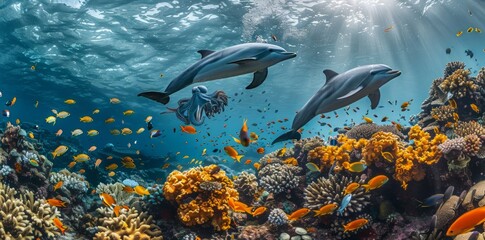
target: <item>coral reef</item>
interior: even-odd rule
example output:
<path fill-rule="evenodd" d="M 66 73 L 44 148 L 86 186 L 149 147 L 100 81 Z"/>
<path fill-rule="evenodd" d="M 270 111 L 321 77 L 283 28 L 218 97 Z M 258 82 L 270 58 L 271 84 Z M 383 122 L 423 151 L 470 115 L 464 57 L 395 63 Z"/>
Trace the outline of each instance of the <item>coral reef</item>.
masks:
<path fill-rule="evenodd" d="M 272 161 L 274 162 L 269 163 L 262 167 L 258 173 L 258 175 L 261 187 L 268 192 L 275 194 L 284 193 L 290 193 L 292 189 L 296 188 L 300 181 L 299 173 L 303 170 L 300 167 L 289 164 L 284 164 L 280 162 Z"/>
<path fill-rule="evenodd" d="M 21 193 L 10 187 L 0 182 L 0 217 L 0 238 L 5 239 L 18 239 L 51 238 L 60 235 L 60 231 L 53 225 L 53 219 L 59 217 L 59 213 L 56 208 L 51 206 L 41 199 L 39 200 L 34 200 L 34 194 L 28 190 Z"/>
<path fill-rule="evenodd" d="M 468 122 L 459 121 L 456 126 L 454 130 L 454 134 L 460 137 L 464 137 L 471 134 L 481 135 L 485 135 L 485 129 L 482 125 L 475 121 L 466 121 Z"/>
<path fill-rule="evenodd" d="M 449 77 L 451 75 L 456 71 L 460 69 L 465 69 L 465 65 L 463 62 L 453 61 L 455 62 L 450 62 L 446 64 L 443 74 L 443 75 L 445 79 Z"/>
<path fill-rule="evenodd" d="M 277 226 L 283 226 L 288 224 L 289 222 L 287 215 L 282 209 L 278 208 L 275 208 L 271 210 L 269 215 L 267 221 L 270 225 Z"/>
<path fill-rule="evenodd" d="M 253 225 L 249 225 L 243 227 L 240 234 L 238 235 L 237 239 L 246 240 L 257 240 L 261 239 L 270 240 L 275 240 L 275 238 L 270 232 L 268 227 L 263 225 L 264 226 Z"/>
<path fill-rule="evenodd" d="M 122 205 L 126 205 L 130 206 L 134 203 L 140 199 L 137 195 L 129 192 L 123 191 L 124 185 L 121 183 L 117 182 L 117 183 L 108 184 L 100 183 L 96 188 L 96 193 L 100 194 L 101 193 L 106 193 L 112 196 L 113 196 L 116 201 L 117 204 Z"/>
<path fill-rule="evenodd" d="M 54 185 L 60 181 L 63 181 L 63 184 L 60 189 L 63 190 L 68 191 L 68 195 L 70 196 L 74 196 L 85 193 L 89 190 L 88 189 L 89 183 L 86 181 L 84 176 L 76 173 L 73 173 L 66 169 L 64 169 L 57 172 L 54 172 L 50 173 L 50 175 L 49 180 L 52 185 Z"/>
<path fill-rule="evenodd" d="M 247 172 L 243 172 L 236 176 L 238 177 L 234 180 L 234 186 L 235 188 L 238 192 L 240 201 L 244 202 L 249 204 L 259 197 L 260 191 L 258 186 L 257 177 L 253 174 Z"/>
<path fill-rule="evenodd" d="M 346 135 L 348 138 L 357 139 L 357 140 L 362 138 L 366 139 L 370 139 L 375 133 L 380 132 L 387 132 L 392 133 L 397 136 L 401 139 L 404 139 L 405 137 L 395 126 L 391 125 L 379 125 L 372 123 L 363 123 L 353 127 L 348 132 L 347 130 Z"/>
<path fill-rule="evenodd" d="M 212 225 L 215 230 L 225 230 L 229 229 L 231 220 L 229 216 L 229 207 L 228 202 L 230 198 L 238 200 L 238 193 L 233 187 L 233 183 L 218 166 L 214 165 L 204 167 L 197 167 L 184 172 L 174 171 L 168 176 L 163 189 L 164 197 L 177 206 L 177 211 L 179 218 L 185 225 L 190 226 L 208 224 Z M 205 182 L 218 182 L 221 188 L 207 191 L 200 188 L 200 185 Z"/>
<path fill-rule="evenodd" d="M 443 91 L 452 93 L 455 98 L 459 99 L 468 96 L 472 96 L 474 92 L 478 89 L 478 85 L 476 85 L 474 81 L 469 77 L 471 71 L 460 68 L 456 70 L 450 75 L 446 77 L 440 85 L 440 87 Z"/>
<path fill-rule="evenodd" d="M 305 207 L 309 208 L 313 210 L 317 210 L 323 206 L 332 203 L 340 205 L 345 195 L 344 193 L 347 186 L 352 183 L 356 183 L 363 184 L 365 179 L 358 176 L 353 178 L 340 175 L 333 175 L 328 178 L 321 177 L 307 187 L 304 192 L 305 203 Z M 351 214 L 362 212 L 364 208 L 370 204 L 370 193 L 365 191 L 363 187 L 359 187 L 352 192 L 352 197 L 350 202 L 343 212 L 342 216 L 347 216 Z"/>

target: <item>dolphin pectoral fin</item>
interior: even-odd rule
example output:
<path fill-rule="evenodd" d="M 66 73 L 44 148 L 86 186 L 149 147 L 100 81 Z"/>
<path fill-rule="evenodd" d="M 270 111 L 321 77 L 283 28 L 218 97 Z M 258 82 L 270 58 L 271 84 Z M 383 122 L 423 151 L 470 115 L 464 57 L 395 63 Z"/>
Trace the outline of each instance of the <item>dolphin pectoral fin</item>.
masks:
<path fill-rule="evenodd" d="M 170 100 L 169 94 L 162 92 L 144 92 L 137 95 L 140 96 L 145 97 L 163 104 L 167 104 Z"/>
<path fill-rule="evenodd" d="M 208 50 L 198 50 L 200 51 L 196 51 L 201 54 L 201 59 L 202 59 L 211 54 L 215 52 L 216 51 Z"/>
<path fill-rule="evenodd" d="M 334 77 L 338 75 L 339 74 L 334 71 L 329 69 L 327 69 L 322 72 L 325 74 L 326 78 L 326 83 L 324 84 L 328 84 Z"/>
<path fill-rule="evenodd" d="M 378 88 L 377 90 L 370 94 L 368 96 L 371 102 L 371 109 L 375 109 L 378 106 L 380 98 L 380 92 Z"/>
<path fill-rule="evenodd" d="M 257 58 L 255 57 L 252 58 L 248 58 L 237 60 L 229 63 L 232 64 L 237 64 L 241 65 L 242 64 L 246 64 L 251 63 L 257 60 Z"/>
<path fill-rule="evenodd" d="M 349 97 L 353 95 L 364 88 L 362 86 L 361 87 L 360 85 L 359 87 L 351 91 L 345 95 L 341 97 L 337 98 L 338 99 L 343 99 Z"/>
<path fill-rule="evenodd" d="M 252 80 L 251 84 L 246 87 L 246 89 L 252 89 L 257 87 L 262 84 L 265 80 L 268 74 L 268 70 L 269 69 L 265 68 L 254 73 L 253 82 Z"/>
<path fill-rule="evenodd" d="M 272 145 L 278 142 L 279 142 L 292 139 L 300 140 L 301 138 L 301 134 L 297 131 L 292 131 L 294 130 L 290 131 L 281 135 L 275 139 L 272 143 Z"/>

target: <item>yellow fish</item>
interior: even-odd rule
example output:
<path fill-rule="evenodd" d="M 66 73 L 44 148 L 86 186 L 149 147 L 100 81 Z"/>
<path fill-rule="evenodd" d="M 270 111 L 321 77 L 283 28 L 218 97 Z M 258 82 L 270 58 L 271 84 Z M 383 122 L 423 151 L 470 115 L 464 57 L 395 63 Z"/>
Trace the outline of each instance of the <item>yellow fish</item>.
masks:
<path fill-rule="evenodd" d="M 134 115 L 134 111 L 132 110 L 127 110 L 123 112 L 123 115 L 128 116 L 132 115 L 133 113 Z"/>
<path fill-rule="evenodd" d="M 118 167 L 118 165 L 114 163 L 111 164 L 104 169 L 108 170 L 112 170 L 110 171 L 117 169 Z"/>
<path fill-rule="evenodd" d="M 287 149 L 285 144 L 285 146 L 277 152 L 277 157 L 281 157 L 285 155 Z"/>
<path fill-rule="evenodd" d="M 128 135 L 132 134 L 132 130 L 128 128 L 124 128 L 121 130 L 121 134 L 124 135 Z"/>
<path fill-rule="evenodd" d="M 471 104 L 470 105 L 471 108 L 474 112 L 479 113 L 479 109 L 477 105 L 473 103 Z"/>
<path fill-rule="evenodd" d="M 96 130 L 89 130 L 87 134 L 89 136 L 95 136 L 99 134 L 100 133 Z"/>
<path fill-rule="evenodd" d="M 56 122 L 56 117 L 52 116 L 50 116 L 45 119 L 46 123 L 52 123 L 54 126 Z"/>
<path fill-rule="evenodd" d="M 92 113 L 93 114 L 97 114 L 101 111 L 99 109 L 95 109 Z"/>
<path fill-rule="evenodd" d="M 138 134 L 140 134 L 146 130 L 142 127 L 143 128 L 139 128 L 136 132 Z"/>
<path fill-rule="evenodd" d="M 474 28 L 473 27 L 469 27 L 467 30 L 468 34 L 469 33 L 473 32 Z"/>
<path fill-rule="evenodd" d="M 66 118 L 66 117 L 70 116 L 70 113 L 66 111 L 62 111 L 58 113 L 56 113 L 56 116 L 62 119 Z"/>
<path fill-rule="evenodd" d="M 35 138 L 33 133 L 31 132 L 29 132 L 28 135 L 31 139 L 34 139 Z"/>
<path fill-rule="evenodd" d="M 458 37 L 460 37 L 463 33 L 463 31 L 459 31 L 456 35 Z"/>
<path fill-rule="evenodd" d="M 363 116 L 363 120 L 367 122 L 368 123 L 373 123 L 373 120 L 370 118 L 366 116 Z"/>
<path fill-rule="evenodd" d="M 207 154 L 206 153 L 207 149 L 204 148 L 201 155 L 203 156 Z"/>
<path fill-rule="evenodd" d="M 54 158 L 61 156 L 68 151 L 69 148 L 67 146 L 61 145 L 59 146 L 51 153 L 53 155 L 53 159 Z"/>
<path fill-rule="evenodd" d="M 88 123 L 93 122 L 93 119 L 89 116 L 84 116 L 80 118 L 80 121 L 84 123 Z"/>
<path fill-rule="evenodd" d="M 188 157 L 190 156 L 186 155 L 182 157 L 184 158 L 182 159 L 185 159 L 190 158 Z"/>
<path fill-rule="evenodd" d="M 137 194 L 142 196 L 146 195 L 150 195 L 149 191 L 145 188 L 142 186 L 139 185 L 135 187 L 134 190 L 136 194 L 137 192 Z"/>
<path fill-rule="evenodd" d="M 351 163 L 347 162 L 342 163 L 342 166 L 347 170 L 351 172 L 360 172 L 364 171 L 367 167 L 368 166 L 364 163 L 366 162 L 362 162 L 358 161 L 360 162 L 355 162 Z"/>
<path fill-rule="evenodd" d="M 74 161 L 77 162 L 85 162 L 90 160 L 90 157 L 86 154 L 79 154 L 75 156 L 73 156 Z"/>
<path fill-rule="evenodd" d="M 68 99 L 63 102 L 66 104 L 67 104 L 71 105 L 76 103 L 76 101 L 72 99 Z"/>
<path fill-rule="evenodd" d="M 83 132 L 81 129 L 76 129 L 72 131 L 71 134 L 71 135 L 75 137 L 76 136 L 78 136 L 84 133 Z"/>
<path fill-rule="evenodd" d="M 20 119 L 17 118 L 16 120 L 16 124 L 19 125 L 20 123 Z"/>
<path fill-rule="evenodd" d="M 111 98 L 110 101 L 111 104 L 119 104 L 121 101 L 117 98 Z"/>
<path fill-rule="evenodd" d="M 112 171 L 108 173 L 108 176 L 111 177 L 115 176 L 115 172 L 113 171 Z"/>
<path fill-rule="evenodd" d="M 152 120 L 152 116 L 147 116 L 145 120 L 146 123 L 150 122 Z"/>
<path fill-rule="evenodd" d="M 115 121 L 115 119 L 111 117 L 109 119 L 108 117 L 105 121 L 106 124 L 114 123 Z"/>
<path fill-rule="evenodd" d="M 479 28 L 475 28 L 475 32 L 480 33 L 481 33 L 481 29 Z"/>

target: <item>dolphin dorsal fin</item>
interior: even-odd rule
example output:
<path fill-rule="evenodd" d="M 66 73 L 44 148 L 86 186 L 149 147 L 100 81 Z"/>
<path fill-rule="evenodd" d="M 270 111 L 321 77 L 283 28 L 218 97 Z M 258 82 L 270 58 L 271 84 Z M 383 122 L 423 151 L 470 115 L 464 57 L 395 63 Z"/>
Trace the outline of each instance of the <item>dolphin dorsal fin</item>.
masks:
<path fill-rule="evenodd" d="M 328 69 L 327 69 L 322 72 L 325 74 L 326 78 L 326 84 L 328 84 L 334 77 L 338 75 L 338 73 L 332 70 Z"/>
<path fill-rule="evenodd" d="M 380 92 L 378 88 L 377 90 L 370 94 L 368 96 L 371 102 L 371 109 L 375 109 L 378 106 L 380 98 Z"/>
<path fill-rule="evenodd" d="M 202 59 L 211 54 L 216 51 L 208 50 L 198 50 L 200 51 L 196 51 L 201 54 L 201 59 Z"/>

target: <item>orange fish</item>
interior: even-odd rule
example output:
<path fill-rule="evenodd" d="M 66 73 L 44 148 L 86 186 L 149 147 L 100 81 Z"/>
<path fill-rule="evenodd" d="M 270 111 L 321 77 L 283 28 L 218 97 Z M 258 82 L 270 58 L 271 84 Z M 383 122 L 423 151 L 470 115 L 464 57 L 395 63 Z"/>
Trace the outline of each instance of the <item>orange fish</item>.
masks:
<path fill-rule="evenodd" d="M 226 146 L 225 148 L 224 146 L 224 149 L 227 155 L 228 155 L 235 160 L 239 162 L 240 162 L 240 159 L 245 155 L 239 155 L 239 154 L 234 148 L 230 146 Z"/>
<path fill-rule="evenodd" d="M 186 126 L 180 126 L 182 132 L 184 132 L 190 134 L 196 134 L 197 132 L 195 128 L 192 126 L 188 125 Z"/>
<path fill-rule="evenodd" d="M 364 226 L 368 223 L 368 220 L 364 218 L 359 218 L 361 219 L 357 219 L 348 223 L 343 226 L 344 228 L 344 232 L 353 231 L 357 230 Z"/>
<path fill-rule="evenodd" d="M 471 108 L 474 112 L 479 113 L 479 109 L 477 105 L 473 103 L 471 104 L 470 105 Z"/>
<path fill-rule="evenodd" d="M 446 236 L 456 236 L 463 233 L 466 233 L 474 229 L 475 226 L 480 225 L 484 222 L 485 222 L 485 207 L 479 207 L 467 212 L 463 214 L 454 221 L 449 228 L 446 233 Z"/>
<path fill-rule="evenodd" d="M 63 183 L 63 181 L 61 180 L 57 182 L 54 187 L 54 191 L 55 191 L 60 188 L 62 187 Z"/>
<path fill-rule="evenodd" d="M 104 192 L 99 195 L 105 206 L 111 207 L 116 204 L 116 202 L 114 198 L 110 195 L 106 193 L 105 194 Z"/>
<path fill-rule="evenodd" d="M 87 150 L 90 152 L 92 152 L 96 150 L 98 148 L 96 146 L 92 146 Z"/>
<path fill-rule="evenodd" d="M 240 144 L 245 147 L 249 146 L 249 145 L 251 142 L 251 140 L 248 135 L 247 119 L 245 119 L 241 128 L 239 135 L 239 139 L 238 139 L 234 137 L 233 138 L 236 143 Z"/>
<path fill-rule="evenodd" d="M 258 216 L 264 213 L 267 209 L 266 207 L 262 206 L 260 207 L 259 207 L 252 212 L 251 213 L 253 217 Z"/>
<path fill-rule="evenodd" d="M 60 129 L 56 132 L 56 136 L 61 136 L 63 132 L 63 131 L 64 130 Z"/>
<path fill-rule="evenodd" d="M 111 177 L 115 176 L 115 172 L 113 171 L 112 171 L 108 173 L 108 176 Z"/>
<path fill-rule="evenodd" d="M 244 164 L 246 164 L 246 165 L 251 163 L 252 161 L 249 159 L 247 159 Z"/>
<path fill-rule="evenodd" d="M 97 159 L 95 163 L 95 168 L 99 167 L 100 163 L 101 165 L 102 160 L 101 159 Z"/>
<path fill-rule="evenodd" d="M 80 174 L 84 174 L 85 173 L 85 169 L 81 169 L 77 172 Z"/>
<path fill-rule="evenodd" d="M 261 147 L 257 149 L 257 153 L 262 154 L 264 154 L 265 150 L 263 147 Z"/>
<path fill-rule="evenodd" d="M 338 208 L 338 205 L 334 203 L 330 203 L 332 204 L 323 205 L 320 209 L 316 210 L 314 210 L 315 214 L 315 216 L 321 216 L 325 215 L 332 214 L 334 210 Z"/>
<path fill-rule="evenodd" d="M 258 170 L 259 170 L 261 166 L 260 163 L 254 163 L 253 166 Z"/>
<path fill-rule="evenodd" d="M 66 203 L 62 201 L 54 198 L 50 198 L 52 199 L 47 199 L 46 201 L 49 205 L 59 207 L 66 207 L 65 204 Z"/>
<path fill-rule="evenodd" d="M 293 221 L 295 221 L 301 218 L 302 218 L 308 214 L 311 210 L 307 208 L 301 208 L 293 212 L 289 215 L 288 216 L 288 220 Z"/>
<path fill-rule="evenodd" d="M 124 191 L 128 193 L 133 193 L 134 191 L 133 187 L 128 186 L 124 186 L 123 188 L 123 192 Z"/>
<path fill-rule="evenodd" d="M 113 209 L 114 212 L 116 217 L 118 217 L 121 209 L 121 206 L 120 205 L 116 205 Z"/>
<path fill-rule="evenodd" d="M 147 189 L 142 186 L 139 185 L 134 188 L 135 193 L 142 196 L 146 195 L 150 195 L 150 193 Z"/>
<path fill-rule="evenodd" d="M 54 225 L 62 232 L 60 233 L 64 235 L 65 231 L 69 228 L 65 226 L 64 226 L 62 222 L 61 222 L 59 218 L 54 218 L 53 221 Z"/>
<path fill-rule="evenodd" d="M 352 182 L 354 183 L 350 183 L 345 189 L 344 192 L 343 196 L 344 194 L 344 196 L 353 192 L 360 187 L 360 184 L 358 183 Z"/>
<path fill-rule="evenodd" d="M 73 168 L 77 163 L 78 162 L 73 161 L 71 162 L 70 162 L 68 166 L 69 168 Z"/>
<path fill-rule="evenodd" d="M 112 170 L 110 171 L 117 169 L 118 167 L 118 165 L 114 163 L 111 164 L 104 169 L 108 170 Z"/>
<path fill-rule="evenodd" d="M 170 163 L 165 163 L 162 167 L 162 169 L 165 169 L 169 167 L 170 165 Z"/>
<path fill-rule="evenodd" d="M 362 186 L 366 191 L 367 193 L 369 190 L 373 190 L 379 188 L 383 185 L 389 180 L 387 176 L 383 175 L 379 175 L 375 177 L 369 180 L 370 181 L 366 184 L 363 184 Z"/>

